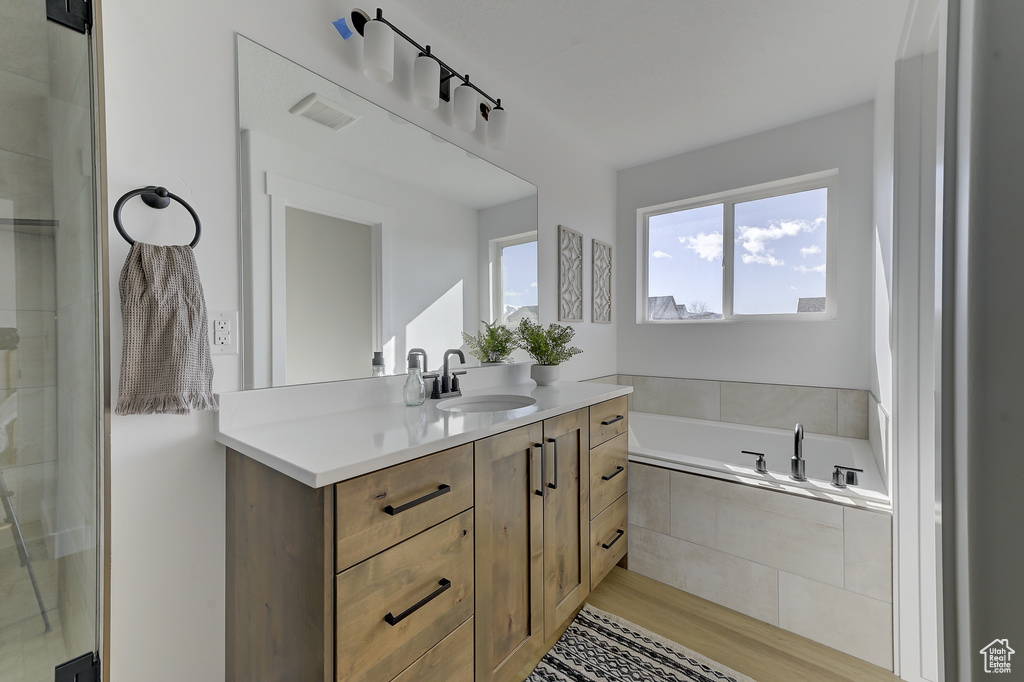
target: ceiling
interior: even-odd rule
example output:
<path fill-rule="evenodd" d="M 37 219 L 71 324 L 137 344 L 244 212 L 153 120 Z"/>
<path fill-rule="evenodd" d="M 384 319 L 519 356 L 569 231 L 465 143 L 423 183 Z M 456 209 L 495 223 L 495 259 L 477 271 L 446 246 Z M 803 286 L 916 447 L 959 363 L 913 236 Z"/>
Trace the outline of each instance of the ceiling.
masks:
<path fill-rule="evenodd" d="M 402 0 L 402 5 L 457 48 L 531 98 L 525 105 L 564 126 L 566 134 L 577 136 L 618 170 L 874 100 L 879 78 L 892 69 L 910 0 L 561 0 Z M 504 100 L 513 127 L 517 101 Z M 479 85 L 494 96 L 491 85 L 482 81 Z"/>

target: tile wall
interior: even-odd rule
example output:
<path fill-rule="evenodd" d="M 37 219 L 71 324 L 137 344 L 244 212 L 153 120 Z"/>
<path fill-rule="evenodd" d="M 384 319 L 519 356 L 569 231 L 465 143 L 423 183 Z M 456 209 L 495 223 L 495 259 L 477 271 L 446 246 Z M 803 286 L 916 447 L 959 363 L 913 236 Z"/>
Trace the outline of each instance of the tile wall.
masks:
<path fill-rule="evenodd" d="M 630 462 L 629 469 L 630 504 L 629 569 L 892 670 L 893 666 L 891 515 L 757 489 L 753 487 Z"/>

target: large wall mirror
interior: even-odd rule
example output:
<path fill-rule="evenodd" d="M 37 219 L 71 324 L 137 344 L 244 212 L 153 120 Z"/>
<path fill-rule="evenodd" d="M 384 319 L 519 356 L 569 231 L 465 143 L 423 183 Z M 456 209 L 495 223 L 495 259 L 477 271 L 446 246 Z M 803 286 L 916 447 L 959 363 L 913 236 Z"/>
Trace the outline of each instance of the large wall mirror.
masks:
<path fill-rule="evenodd" d="M 368 377 L 374 351 L 383 351 L 386 373 L 405 373 L 408 350 L 417 346 L 427 351 L 429 370 L 440 366 L 443 350 L 462 346 L 461 331 L 476 332 L 482 322 L 536 309 L 537 187 L 422 129 L 241 35 L 237 40 L 244 332 L 244 387 L 255 388 Z"/>

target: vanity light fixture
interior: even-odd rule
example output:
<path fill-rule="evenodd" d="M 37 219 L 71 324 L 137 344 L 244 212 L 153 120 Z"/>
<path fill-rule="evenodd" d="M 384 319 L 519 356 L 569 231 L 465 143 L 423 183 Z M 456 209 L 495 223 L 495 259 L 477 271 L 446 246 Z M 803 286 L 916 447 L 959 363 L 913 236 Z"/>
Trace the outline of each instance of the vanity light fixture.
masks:
<path fill-rule="evenodd" d="M 470 132 L 476 129 L 478 115 L 487 122 L 486 137 L 488 148 L 503 149 L 507 141 L 508 119 L 499 99 L 494 99 L 471 82 L 468 74 L 461 75 L 434 55 L 429 46 L 422 46 L 384 18 L 382 9 L 378 8 L 374 19 L 361 9 L 354 9 L 349 16 L 333 22 L 340 35 L 346 40 L 357 33 L 364 37 L 364 75 L 380 82 L 392 82 L 394 74 L 394 38 L 396 34 L 420 51 L 413 69 L 413 101 L 421 108 L 434 111 L 442 100 L 452 103 L 452 122 L 457 131 Z M 451 80 L 462 81 L 452 92 Z M 478 106 L 481 97 L 486 101 Z"/>

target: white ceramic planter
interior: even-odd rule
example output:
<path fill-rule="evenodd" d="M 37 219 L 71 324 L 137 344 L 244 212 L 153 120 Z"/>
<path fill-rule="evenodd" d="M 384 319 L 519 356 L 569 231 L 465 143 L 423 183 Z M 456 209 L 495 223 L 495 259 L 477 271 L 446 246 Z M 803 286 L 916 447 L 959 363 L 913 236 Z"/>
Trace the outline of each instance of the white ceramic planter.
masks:
<path fill-rule="evenodd" d="M 545 365 L 535 364 L 531 366 L 531 378 L 540 386 L 551 385 L 558 381 L 560 373 L 560 365 Z"/>

